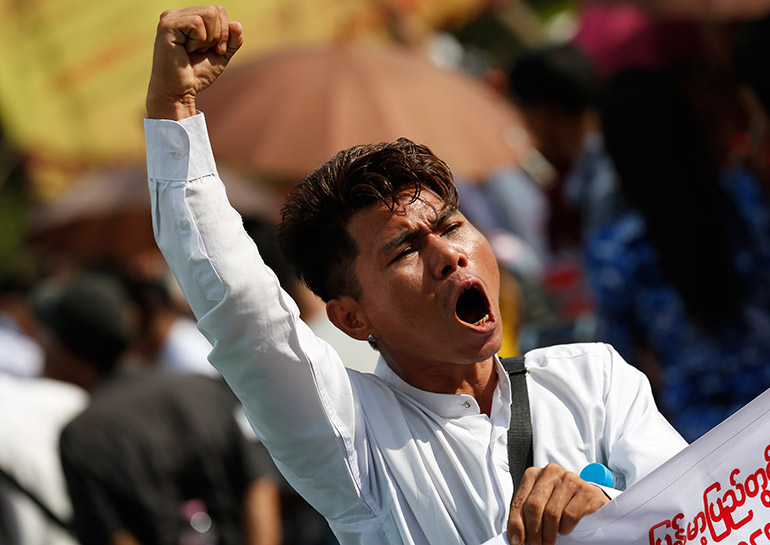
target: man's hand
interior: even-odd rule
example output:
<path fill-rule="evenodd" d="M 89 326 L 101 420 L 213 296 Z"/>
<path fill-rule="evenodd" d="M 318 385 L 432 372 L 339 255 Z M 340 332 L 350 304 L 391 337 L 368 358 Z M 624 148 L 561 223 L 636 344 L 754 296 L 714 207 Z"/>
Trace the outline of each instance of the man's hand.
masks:
<path fill-rule="evenodd" d="M 532 545 L 554 545 L 558 534 L 569 534 L 583 517 L 594 512 L 610 500 L 599 487 L 580 479 L 576 474 L 567 471 L 555 464 L 550 464 L 543 468 L 528 468 L 512 501 L 508 522 L 507 535 L 511 545 L 525 544 Z"/>
<path fill-rule="evenodd" d="M 236 22 L 229 22 L 225 9 L 219 5 L 166 11 L 161 15 L 156 37 L 152 70 L 146 103 L 147 116 L 151 118 L 179 120 L 196 114 L 195 100 L 198 93 L 212 84 L 223 71 L 230 59 L 242 44 L 242 26 Z"/>

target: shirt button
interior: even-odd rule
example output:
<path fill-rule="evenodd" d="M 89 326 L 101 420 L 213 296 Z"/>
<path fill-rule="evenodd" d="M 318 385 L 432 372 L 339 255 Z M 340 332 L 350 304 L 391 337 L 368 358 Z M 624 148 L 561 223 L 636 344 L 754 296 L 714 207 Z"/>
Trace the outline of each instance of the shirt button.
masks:
<path fill-rule="evenodd" d="M 471 408 L 472 404 L 470 401 L 465 401 L 463 405 L 466 409 L 467 409 Z"/>

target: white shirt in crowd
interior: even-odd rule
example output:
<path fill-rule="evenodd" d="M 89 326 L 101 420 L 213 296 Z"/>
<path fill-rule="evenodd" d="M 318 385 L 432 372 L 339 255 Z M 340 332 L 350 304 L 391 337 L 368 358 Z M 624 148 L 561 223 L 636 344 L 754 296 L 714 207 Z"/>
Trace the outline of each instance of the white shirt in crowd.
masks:
<path fill-rule="evenodd" d="M 77 386 L 45 378 L 19 378 L 0 372 L 0 467 L 37 498 L 61 520 L 68 521 L 72 514 L 72 506 L 67 491 L 59 456 L 59 436 L 62 428 L 87 406 L 88 400 L 86 392 Z M 10 531 L 10 542 L 28 545 L 75 545 L 76 541 L 72 536 L 47 518 L 34 502 L 0 478 L 0 518 L 0 526 Z"/>
<path fill-rule="evenodd" d="M 43 373 L 44 360 L 43 350 L 37 342 L 23 333 L 11 316 L 0 312 L 0 352 L 0 372 L 4 372 L 17 377 L 37 377 Z"/>

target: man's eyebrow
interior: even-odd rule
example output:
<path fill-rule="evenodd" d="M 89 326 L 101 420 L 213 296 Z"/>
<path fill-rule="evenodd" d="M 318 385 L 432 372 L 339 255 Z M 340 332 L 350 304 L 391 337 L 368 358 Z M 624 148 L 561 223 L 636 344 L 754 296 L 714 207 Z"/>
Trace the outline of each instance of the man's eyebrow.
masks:
<path fill-rule="evenodd" d="M 386 252 L 391 251 L 402 246 L 421 235 L 423 229 L 413 229 L 402 232 L 383 244 L 380 249 L 381 252 Z M 449 218 L 457 211 L 455 207 L 447 206 L 440 210 L 434 219 L 431 223 L 431 228 L 435 229 L 447 222 Z"/>

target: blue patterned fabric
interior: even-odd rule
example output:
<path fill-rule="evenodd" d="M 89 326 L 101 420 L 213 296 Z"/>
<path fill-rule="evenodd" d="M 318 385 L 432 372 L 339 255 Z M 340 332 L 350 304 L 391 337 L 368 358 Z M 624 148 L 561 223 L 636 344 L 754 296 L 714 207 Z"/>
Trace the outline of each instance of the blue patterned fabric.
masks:
<path fill-rule="evenodd" d="M 636 350 L 637 345 L 645 345 L 652 349 L 662 372 L 662 381 L 657 393 L 661 409 L 687 441 L 694 440 L 770 387 L 770 210 L 766 196 L 752 175 L 743 169 L 736 169 L 723 176 L 724 187 L 746 225 L 748 236 L 734 237 L 732 244 L 732 259 L 741 283 L 749 295 L 741 306 L 745 324 L 730 323 L 716 335 L 706 333 L 689 317 L 682 299 L 673 286 L 665 281 L 655 250 L 645 236 L 645 221 L 638 212 L 628 211 L 590 233 L 586 241 L 586 272 L 596 303 L 599 339 L 613 345 L 631 363 L 644 368 Z"/>

